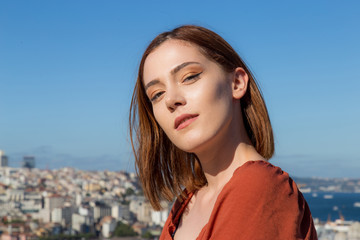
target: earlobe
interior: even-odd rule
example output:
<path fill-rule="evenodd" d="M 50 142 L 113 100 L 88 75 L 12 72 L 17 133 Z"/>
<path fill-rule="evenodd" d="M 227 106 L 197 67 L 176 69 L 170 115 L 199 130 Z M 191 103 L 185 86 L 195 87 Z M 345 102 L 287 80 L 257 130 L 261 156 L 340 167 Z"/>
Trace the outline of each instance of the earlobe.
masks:
<path fill-rule="evenodd" d="M 248 75 L 244 69 L 240 67 L 239 67 L 235 69 L 233 73 L 232 86 L 233 96 L 235 99 L 239 99 L 243 97 L 245 95 L 247 88 L 249 76 Z"/>

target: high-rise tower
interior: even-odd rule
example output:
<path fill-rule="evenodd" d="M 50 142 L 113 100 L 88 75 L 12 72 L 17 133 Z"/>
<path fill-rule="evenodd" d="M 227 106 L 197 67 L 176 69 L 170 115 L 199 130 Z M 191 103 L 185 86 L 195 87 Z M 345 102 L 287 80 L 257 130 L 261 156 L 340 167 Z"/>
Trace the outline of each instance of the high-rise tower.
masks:
<path fill-rule="evenodd" d="M 22 167 L 24 168 L 28 168 L 30 169 L 35 168 L 35 157 L 33 156 L 24 156 L 23 158 Z"/>
<path fill-rule="evenodd" d="M 0 167 L 7 167 L 8 165 L 8 158 L 5 154 L 4 151 L 0 150 Z"/>

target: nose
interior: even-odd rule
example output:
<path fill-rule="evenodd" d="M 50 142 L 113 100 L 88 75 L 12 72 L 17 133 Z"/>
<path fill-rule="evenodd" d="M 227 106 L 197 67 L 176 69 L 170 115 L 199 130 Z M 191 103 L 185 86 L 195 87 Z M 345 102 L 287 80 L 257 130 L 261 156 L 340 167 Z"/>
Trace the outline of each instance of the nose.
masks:
<path fill-rule="evenodd" d="M 186 102 L 185 98 L 181 92 L 179 90 L 175 89 L 168 89 L 166 93 L 165 103 L 167 107 L 170 112 L 174 112 L 179 106 L 182 106 L 186 104 Z"/>

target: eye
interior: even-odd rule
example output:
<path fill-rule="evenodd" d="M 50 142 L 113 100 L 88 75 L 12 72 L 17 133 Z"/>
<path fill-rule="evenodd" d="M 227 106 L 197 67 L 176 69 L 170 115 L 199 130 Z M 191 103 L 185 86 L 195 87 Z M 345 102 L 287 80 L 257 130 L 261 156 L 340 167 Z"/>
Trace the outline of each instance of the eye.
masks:
<path fill-rule="evenodd" d="M 192 75 L 189 76 L 184 79 L 183 82 L 194 81 L 198 79 L 199 79 L 200 75 L 202 72 Z"/>
<path fill-rule="evenodd" d="M 151 97 L 150 101 L 152 102 L 156 101 L 160 96 L 161 98 L 161 95 L 165 92 L 162 91 L 160 92 L 158 92 Z"/>

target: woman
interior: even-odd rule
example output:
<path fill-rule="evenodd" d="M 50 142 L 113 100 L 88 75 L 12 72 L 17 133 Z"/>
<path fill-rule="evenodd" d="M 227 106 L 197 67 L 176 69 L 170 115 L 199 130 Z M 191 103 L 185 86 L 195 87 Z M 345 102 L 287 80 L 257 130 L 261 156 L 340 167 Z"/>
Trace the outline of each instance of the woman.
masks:
<path fill-rule="evenodd" d="M 273 133 L 266 107 L 260 91 L 249 69 L 228 43 L 217 34 L 205 28 L 197 26 L 182 26 L 171 31 L 160 34 L 150 43 L 141 60 L 131 105 L 130 130 L 138 174 L 142 183 L 144 192 L 154 209 L 161 210 L 160 201 L 164 199 L 172 201 L 177 195 L 177 199 L 165 224 L 160 239 L 253 239 L 317 239 L 310 211 L 306 202 L 291 178 L 279 168 L 267 163 L 274 151 Z"/>

